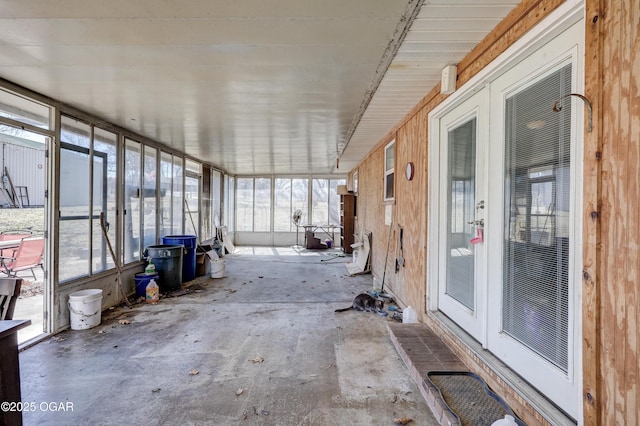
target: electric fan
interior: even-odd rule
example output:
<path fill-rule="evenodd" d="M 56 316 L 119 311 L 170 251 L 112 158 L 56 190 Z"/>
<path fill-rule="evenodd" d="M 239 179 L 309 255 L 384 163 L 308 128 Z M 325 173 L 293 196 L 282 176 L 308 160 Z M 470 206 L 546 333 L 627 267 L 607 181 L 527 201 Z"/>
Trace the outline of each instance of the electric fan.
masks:
<path fill-rule="evenodd" d="M 299 234 L 299 228 L 302 217 L 302 210 L 300 209 L 296 209 L 298 210 L 295 210 L 292 216 L 292 220 L 296 227 L 296 246 L 299 246 L 299 237 L 298 232 Z"/>

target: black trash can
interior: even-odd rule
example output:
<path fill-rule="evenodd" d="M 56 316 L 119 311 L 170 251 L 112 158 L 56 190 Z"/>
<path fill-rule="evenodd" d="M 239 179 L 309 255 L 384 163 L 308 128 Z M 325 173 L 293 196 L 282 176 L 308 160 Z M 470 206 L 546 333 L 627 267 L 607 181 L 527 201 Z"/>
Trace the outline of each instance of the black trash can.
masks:
<path fill-rule="evenodd" d="M 183 245 L 186 250 L 183 255 L 182 272 L 182 281 L 187 282 L 193 280 L 196 275 L 196 253 L 197 237 L 194 235 L 170 235 L 168 236 L 164 236 L 161 240 L 162 244 Z"/>
<path fill-rule="evenodd" d="M 145 251 L 147 256 L 152 258 L 155 267 L 158 274 L 159 286 L 162 291 L 174 290 L 180 288 L 182 280 L 183 257 L 185 250 L 184 245 L 175 245 L 164 244 L 148 246 Z"/>

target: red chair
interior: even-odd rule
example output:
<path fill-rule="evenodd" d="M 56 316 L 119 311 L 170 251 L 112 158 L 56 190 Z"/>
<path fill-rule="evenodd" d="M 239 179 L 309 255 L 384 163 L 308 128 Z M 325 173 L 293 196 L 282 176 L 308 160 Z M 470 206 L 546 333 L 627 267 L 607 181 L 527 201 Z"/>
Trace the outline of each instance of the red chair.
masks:
<path fill-rule="evenodd" d="M 5 241 L 9 242 L 14 241 L 20 241 L 24 238 L 32 237 L 32 233 L 29 231 L 21 231 L 17 230 L 15 231 L 4 231 L 0 232 L 0 243 Z M 15 252 L 17 248 L 18 244 L 14 245 L 16 246 L 11 245 L 4 248 L 0 248 L 0 256 L 4 256 L 4 250 Z"/>
<path fill-rule="evenodd" d="M 17 277 L 17 272 L 30 269 L 35 279 L 37 278 L 33 269 L 38 266 L 43 268 L 44 242 L 44 237 L 36 238 L 30 237 L 28 238 L 23 238 L 18 247 L 11 257 L 0 256 L 0 267 L 5 274 L 10 277 Z"/>

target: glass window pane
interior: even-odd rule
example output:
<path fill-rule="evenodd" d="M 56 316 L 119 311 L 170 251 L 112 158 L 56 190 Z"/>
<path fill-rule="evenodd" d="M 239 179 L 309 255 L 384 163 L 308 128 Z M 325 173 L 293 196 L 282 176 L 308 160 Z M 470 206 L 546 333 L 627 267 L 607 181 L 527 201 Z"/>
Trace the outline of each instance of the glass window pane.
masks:
<path fill-rule="evenodd" d="M 141 233 L 140 228 L 141 223 L 140 216 L 140 178 L 141 144 L 132 140 L 127 139 L 125 143 L 124 197 L 125 209 L 123 234 L 124 246 L 124 262 L 127 263 L 140 260 Z"/>
<path fill-rule="evenodd" d="M 447 276 L 446 287 L 446 293 L 471 310 L 475 309 L 475 297 L 474 250 L 470 241 L 475 235 L 475 227 L 467 223 L 475 219 L 475 187 L 476 165 L 476 120 L 475 118 L 448 132 L 448 182 L 449 188 L 447 201 L 448 205 L 448 222 L 447 251 L 448 255 L 446 269 Z"/>
<path fill-rule="evenodd" d="M 393 199 L 394 197 L 394 173 L 390 173 L 385 176 L 385 199 Z"/>
<path fill-rule="evenodd" d="M 222 216 L 223 216 L 221 208 L 222 204 L 222 195 L 221 191 L 222 177 L 221 173 L 217 171 L 212 171 L 211 177 L 212 185 L 212 206 L 213 226 L 217 227 L 221 226 L 222 222 Z"/>
<path fill-rule="evenodd" d="M 58 278 L 60 282 L 88 275 L 89 271 L 90 201 L 90 157 L 88 149 L 70 147 L 70 149 L 60 148 L 60 188 L 59 193 L 60 211 L 59 234 L 59 259 Z"/>
<path fill-rule="evenodd" d="M 90 126 L 87 124 L 70 117 L 62 116 L 61 119 L 62 126 L 61 127 L 61 140 L 67 143 L 87 148 L 90 148 Z"/>
<path fill-rule="evenodd" d="M 183 234 L 184 224 L 184 190 L 183 186 L 184 168 L 184 162 L 182 158 L 174 156 L 173 159 L 173 206 L 172 211 L 173 215 L 172 222 L 172 231 L 174 235 L 179 235 Z"/>
<path fill-rule="evenodd" d="M 143 226 L 143 249 L 147 247 L 158 243 L 158 239 L 156 233 L 156 219 L 157 211 L 156 204 L 157 196 L 157 149 L 149 146 L 144 146 L 143 176 L 142 204 L 143 212 L 142 216 Z"/>
<path fill-rule="evenodd" d="M 506 99 L 505 133 L 506 137 L 505 158 L 505 187 L 504 200 L 506 208 L 504 244 L 502 330 L 566 372 L 568 368 L 568 317 L 570 284 L 568 279 L 570 174 L 571 158 L 571 102 L 566 96 L 571 90 L 571 65 L 568 65 Z M 549 109 L 545 106 L 564 98 L 562 109 L 558 112 Z"/>
<path fill-rule="evenodd" d="M 291 199 L 291 179 L 285 178 L 276 178 L 274 181 L 274 231 L 279 232 L 288 232 L 294 230 L 292 220 L 292 215 L 293 213 Z"/>
<path fill-rule="evenodd" d="M 185 179 L 185 205 L 186 209 L 185 214 L 186 214 L 185 221 L 185 235 L 194 235 L 198 236 L 199 234 L 197 227 L 199 222 L 199 203 L 200 187 L 199 189 L 200 179 L 197 177 L 187 176 Z"/>
<path fill-rule="evenodd" d="M 8 118 L 40 128 L 47 129 L 51 129 L 51 108 L 48 106 L 25 97 L 8 91 L 4 89 L 0 89 L 0 116 Z"/>
<path fill-rule="evenodd" d="M 358 190 L 358 171 L 355 171 L 353 175 L 353 191 L 357 196 Z"/>
<path fill-rule="evenodd" d="M 172 191 L 173 169 L 172 155 L 165 152 L 161 152 L 160 173 L 160 219 L 159 236 L 171 235 L 172 231 Z"/>
<path fill-rule="evenodd" d="M 323 225 L 328 224 L 329 212 L 329 200 L 328 196 L 329 192 L 329 179 L 313 179 L 312 194 L 312 223 L 318 225 Z"/>
<path fill-rule="evenodd" d="M 336 225 L 336 226 L 340 224 L 340 197 L 337 193 L 337 186 L 346 184 L 344 179 L 337 180 L 330 180 L 329 203 L 329 219 L 328 224 L 331 225 Z"/>
<path fill-rule="evenodd" d="M 255 178 L 255 185 L 254 210 L 254 232 L 266 232 L 270 231 L 271 205 L 271 178 Z"/>
<path fill-rule="evenodd" d="M 214 176 L 214 171 L 208 166 L 203 165 L 202 170 L 199 208 L 200 210 L 199 215 L 200 219 L 199 226 L 199 241 L 207 241 L 213 237 L 212 227 L 214 218 L 214 212 L 219 215 L 219 198 L 220 186 L 217 187 L 217 192 L 213 185 L 215 177 Z M 218 207 L 214 204 L 218 201 Z"/>
<path fill-rule="evenodd" d="M 384 179 L 384 200 L 390 200 L 394 198 L 394 183 L 395 175 L 394 171 L 395 167 L 395 140 L 385 148 L 385 162 L 384 169 L 385 174 Z"/>
<path fill-rule="evenodd" d="M 98 272 L 115 267 L 101 228 L 99 216 L 103 213 L 108 237 L 115 251 L 117 225 L 116 220 L 116 184 L 117 162 L 117 135 L 99 128 L 94 128 L 94 169 L 93 217 L 92 272 Z"/>
<path fill-rule="evenodd" d="M 234 177 L 228 177 L 228 188 L 227 193 L 228 197 L 227 210 L 228 208 L 227 220 L 226 224 L 229 232 L 234 232 L 236 229 L 236 217 L 234 213 L 235 200 L 236 198 L 235 193 L 236 185 L 236 181 Z"/>
<path fill-rule="evenodd" d="M 309 196 L 309 179 L 292 179 L 291 186 L 292 184 L 292 209 L 294 213 L 297 210 L 301 210 L 302 212 L 300 224 L 302 225 L 310 223 L 309 206 L 308 208 Z"/>
<path fill-rule="evenodd" d="M 394 169 L 395 163 L 395 143 L 392 144 L 385 148 L 385 172 Z"/>
<path fill-rule="evenodd" d="M 252 231 L 253 221 L 253 178 L 238 178 L 237 181 L 236 215 L 237 231 Z"/>
<path fill-rule="evenodd" d="M 195 161 L 189 159 L 185 159 L 185 166 L 186 172 L 192 174 L 197 175 L 201 175 L 202 172 L 202 168 L 201 164 Z"/>

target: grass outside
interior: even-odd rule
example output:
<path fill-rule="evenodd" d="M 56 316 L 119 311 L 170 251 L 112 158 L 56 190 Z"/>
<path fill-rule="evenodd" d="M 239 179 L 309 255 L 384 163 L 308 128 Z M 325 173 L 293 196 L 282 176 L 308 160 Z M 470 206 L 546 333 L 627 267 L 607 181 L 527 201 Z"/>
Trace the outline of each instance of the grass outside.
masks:
<path fill-rule="evenodd" d="M 19 231 L 26 230 L 36 235 L 40 235 L 44 234 L 45 224 L 45 212 L 43 207 L 31 207 L 27 208 L 0 208 L 0 232 L 13 231 Z"/>

